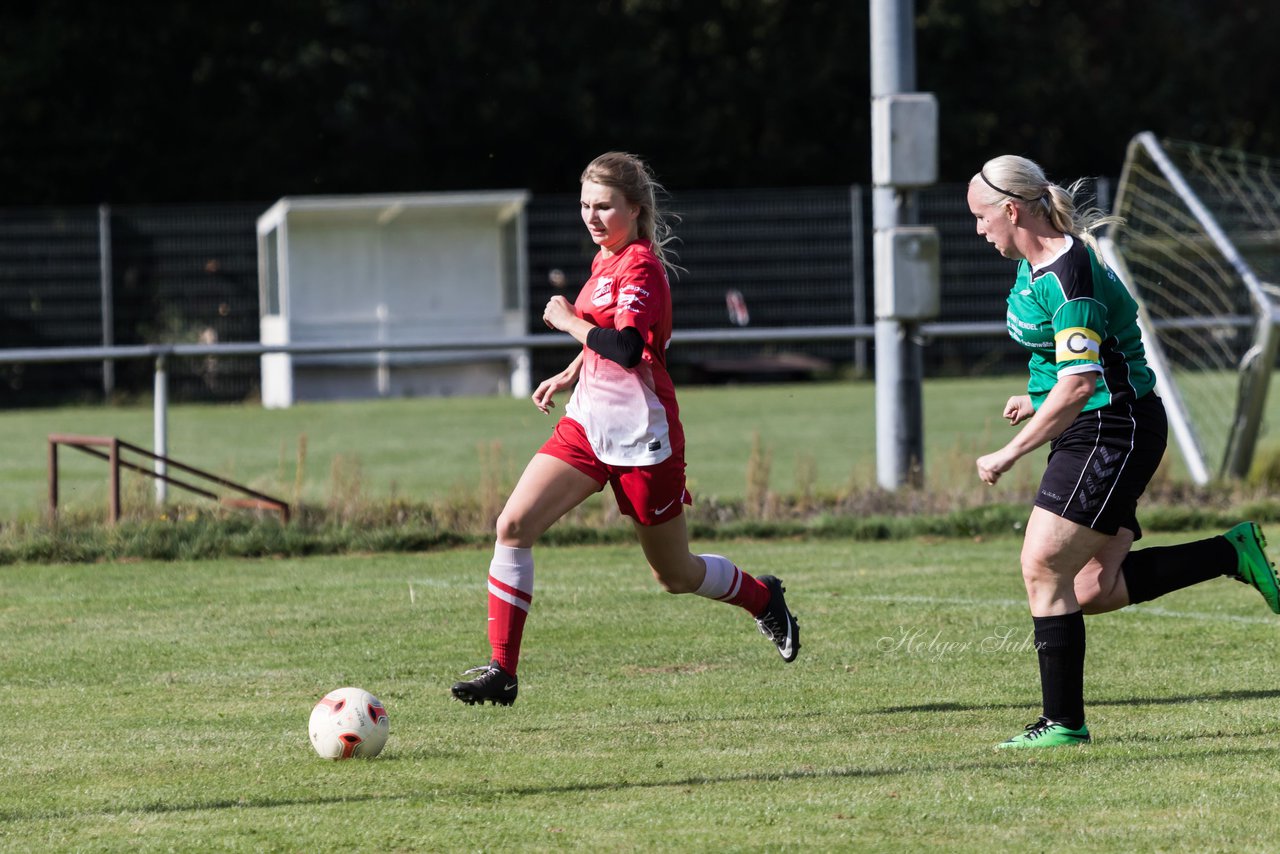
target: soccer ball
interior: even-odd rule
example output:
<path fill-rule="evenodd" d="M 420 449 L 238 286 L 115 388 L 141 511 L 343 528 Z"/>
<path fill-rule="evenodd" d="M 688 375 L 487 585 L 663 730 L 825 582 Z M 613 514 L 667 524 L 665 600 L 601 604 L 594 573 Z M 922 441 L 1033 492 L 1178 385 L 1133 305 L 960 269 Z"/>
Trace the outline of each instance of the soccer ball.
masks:
<path fill-rule="evenodd" d="M 314 707 L 310 716 L 309 727 L 310 739 L 317 753 L 324 758 L 337 760 L 355 757 L 372 758 L 382 750 L 389 733 L 389 717 L 382 703 L 367 691 L 354 687 L 345 687 L 329 692 Z"/>

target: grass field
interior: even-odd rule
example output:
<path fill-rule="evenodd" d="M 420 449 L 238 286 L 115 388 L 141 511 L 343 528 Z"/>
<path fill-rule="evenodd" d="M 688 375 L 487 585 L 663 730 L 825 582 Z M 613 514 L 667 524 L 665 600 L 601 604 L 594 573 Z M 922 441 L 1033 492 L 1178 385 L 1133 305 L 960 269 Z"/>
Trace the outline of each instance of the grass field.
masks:
<path fill-rule="evenodd" d="M 1088 721 L 1097 741 L 1081 749 L 1011 756 L 992 748 L 1038 714 L 1038 685 L 1013 536 L 866 542 L 801 537 L 706 544 L 752 571 L 780 574 L 803 627 L 800 660 L 785 666 L 742 611 L 657 590 L 634 545 L 538 548 L 538 581 L 515 708 L 465 708 L 446 691 L 462 670 L 485 661 L 485 549 L 197 562 L 16 563 L 0 566 L 0 676 L 11 695 L 0 784 L 0 850 L 859 850 L 1265 851 L 1274 848 L 1265 818 L 1280 802 L 1276 708 L 1280 679 L 1276 622 L 1252 590 L 1221 580 L 1089 622 Z M 177 458 L 316 505 L 341 497 L 447 499 L 510 482 L 552 426 L 526 402 L 491 398 L 334 403 L 271 412 L 255 407 L 173 407 L 170 446 Z M 871 488 L 875 480 L 873 387 L 853 384 L 688 389 L 682 395 L 692 487 L 702 503 L 745 494 L 752 456 L 763 451 L 773 490 Z M 150 447 L 151 411 L 144 408 L 72 408 L 0 413 L 0 521 L 38 518 L 45 499 L 44 440 L 50 431 L 116 435 Z M 928 382 L 925 399 L 928 491 L 980 492 L 972 461 L 1009 434 L 997 414 L 1018 378 Z M 393 731 L 383 756 L 368 762 L 330 763 L 313 756 L 305 731 L 311 705 L 328 690 L 350 683 L 372 690 L 388 705 Z M 104 464 L 64 451 L 63 493 L 72 510 L 104 504 Z M 1026 489 L 1040 469 L 1027 459 L 993 493 Z M 127 494 L 134 507 L 150 507 L 144 480 Z M 1153 546 L 1191 535 L 1150 536 Z"/>
<path fill-rule="evenodd" d="M 266 410 L 257 405 L 174 405 L 169 412 L 169 452 L 176 458 L 294 502 L 322 505 L 341 497 L 436 501 L 491 488 L 503 493 L 549 434 L 554 420 L 538 413 L 527 400 L 503 398 L 424 398 L 301 404 L 286 410 Z M 876 486 L 874 388 L 870 382 L 687 388 L 680 391 L 691 488 L 700 498 L 742 498 L 748 491 L 746 472 L 755 449 L 764 453 L 771 490 L 786 495 L 803 488 L 837 494 Z M 54 432 L 117 436 L 149 449 L 153 446 L 153 414 L 148 406 L 72 407 L 0 412 L 0 429 L 7 440 L 0 448 L 0 519 L 39 519 L 47 502 L 46 436 Z M 960 494 L 978 489 L 973 459 L 1003 444 L 1013 432 L 999 416 L 1005 400 L 1026 382 L 1022 377 L 932 379 L 924 385 L 926 483 L 930 491 Z M 61 505 L 69 511 L 104 513 L 106 500 L 106 464 L 72 449 L 61 451 Z M 1043 450 L 1016 466 L 995 494 L 1027 492 L 1035 483 Z M 126 472 L 125 509 L 146 510 L 153 503 L 151 482 Z M 1185 466 L 1172 444 L 1166 458 L 1170 478 L 1185 480 Z M 1264 436 L 1260 453 L 1269 460 L 1280 456 L 1280 441 Z M 1280 420 L 1280 388 L 1268 397 L 1269 424 Z"/>
<path fill-rule="evenodd" d="M 11 566 L 0 569 L 0 673 L 9 695 L 0 784 L 0 848 L 7 850 L 519 850 L 1216 851 L 1275 850 L 1270 811 L 1280 805 L 1279 643 L 1276 622 L 1253 591 L 1223 579 L 1089 622 L 1089 720 L 1096 742 L 1080 748 L 1010 755 L 991 746 L 1031 721 L 1038 709 L 1036 666 L 1016 564 L 1018 542 L 1002 539 L 880 543 L 726 542 L 715 546 L 748 569 L 781 574 L 803 629 L 800 659 L 785 666 L 745 614 L 726 605 L 660 593 L 632 547 L 543 548 L 516 706 L 468 708 L 447 697 L 448 683 L 485 657 L 483 576 L 488 553 L 470 549 L 425 554 L 201 563 Z M 393 726 L 386 751 L 376 760 L 332 764 L 313 755 L 304 730 L 311 706 L 326 690 L 346 684 L 365 686 L 385 700 Z"/>
<path fill-rule="evenodd" d="M 358 488 L 371 497 L 401 496 L 424 501 L 475 491 L 480 480 L 514 481 L 528 458 L 550 434 L 554 420 L 540 414 L 527 400 L 496 398 L 420 399 L 302 404 L 286 410 L 265 410 L 254 404 L 234 406 L 177 405 L 170 409 L 169 450 L 175 458 L 283 497 L 324 504 L 336 489 Z M 783 493 L 794 490 L 798 472 L 812 471 L 815 488 L 832 492 L 875 483 L 874 387 L 864 382 L 681 389 L 680 401 L 687 434 L 690 484 L 697 496 L 743 496 L 746 491 L 745 471 L 756 440 L 769 456 L 772 487 Z M 7 439 L 0 448 L 0 520 L 40 514 L 47 497 L 46 435 L 53 432 L 117 436 L 147 448 L 153 447 L 152 411 L 145 407 L 77 407 L 0 412 L 0 429 Z M 1025 380 L 1010 378 L 934 381 L 926 386 L 927 474 L 935 487 L 974 486 L 973 459 L 1006 439 L 1010 429 L 998 418 L 1004 402 Z M 71 450 L 61 451 L 62 504 L 70 509 L 105 508 L 106 463 Z M 148 499 L 149 482 L 129 474 L 135 491 L 125 493 L 135 506 Z M 299 445 L 306 445 L 300 475 L 298 469 Z M 1014 470 L 1018 478 L 1029 479 L 1039 473 Z"/>

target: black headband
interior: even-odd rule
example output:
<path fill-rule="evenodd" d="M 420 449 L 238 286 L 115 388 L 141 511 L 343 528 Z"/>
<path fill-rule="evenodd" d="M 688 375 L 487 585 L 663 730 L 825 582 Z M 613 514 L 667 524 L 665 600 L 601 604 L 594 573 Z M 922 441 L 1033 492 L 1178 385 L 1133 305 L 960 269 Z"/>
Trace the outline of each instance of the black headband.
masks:
<path fill-rule="evenodd" d="M 993 183 L 985 176 L 985 172 L 980 170 L 979 174 L 983 181 L 992 189 L 1006 196 L 1023 201 L 1030 202 L 1038 201 L 1048 195 L 1047 190 L 1039 196 L 1034 198 L 1027 198 L 1011 192 L 998 186 Z"/>

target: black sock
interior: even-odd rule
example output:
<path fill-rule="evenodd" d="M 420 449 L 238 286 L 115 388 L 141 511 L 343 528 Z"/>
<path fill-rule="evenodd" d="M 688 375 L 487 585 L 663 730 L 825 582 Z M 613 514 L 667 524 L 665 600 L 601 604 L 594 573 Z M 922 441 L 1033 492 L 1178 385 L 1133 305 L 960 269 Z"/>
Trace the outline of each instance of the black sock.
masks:
<path fill-rule="evenodd" d="M 1084 710 L 1083 687 L 1086 642 L 1083 612 L 1077 611 L 1071 614 L 1043 617 L 1033 617 L 1035 641 L 1038 653 L 1041 680 L 1044 718 L 1077 730 L 1084 725 Z"/>
<path fill-rule="evenodd" d="M 1165 594 L 1223 575 L 1234 575 L 1237 571 L 1238 557 L 1233 545 L 1223 536 L 1215 536 L 1208 539 L 1166 547 L 1156 547 L 1130 552 L 1121 566 L 1131 604 L 1153 600 Z"/>

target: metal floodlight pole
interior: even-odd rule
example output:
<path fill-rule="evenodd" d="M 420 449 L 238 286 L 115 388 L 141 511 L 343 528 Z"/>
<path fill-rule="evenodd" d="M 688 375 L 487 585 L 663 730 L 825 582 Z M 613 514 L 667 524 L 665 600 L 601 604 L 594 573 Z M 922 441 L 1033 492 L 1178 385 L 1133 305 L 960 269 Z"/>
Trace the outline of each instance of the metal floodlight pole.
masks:
<path fill-rule="evenodd" d="M 894 490 L 914 480 L 919 485 L 923 455 L 922 356 L 916 324 L 893 316 L 881 303 L 881 292 L 877 286 L 875 345 L 877 476 L 881 487 Z M 889 145 L 890 132 L 880 125 L 887 120 L 883 111 L 876 109 L 877 100 L 915 90 L 913 0 L 870 0 L 872 130 L 873 164 L 886 162 L 892 152 L 883 150 Z M 874 230 L 878 234 L 915 221 L 913 193 L 875 179 L 872 217 Z M 874 267 L 881 271 L 891 262 L 881 240 L 875 242 Z"/>

